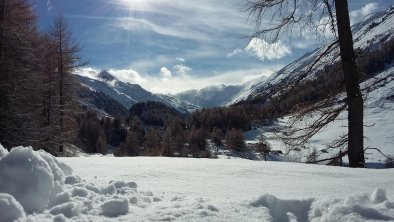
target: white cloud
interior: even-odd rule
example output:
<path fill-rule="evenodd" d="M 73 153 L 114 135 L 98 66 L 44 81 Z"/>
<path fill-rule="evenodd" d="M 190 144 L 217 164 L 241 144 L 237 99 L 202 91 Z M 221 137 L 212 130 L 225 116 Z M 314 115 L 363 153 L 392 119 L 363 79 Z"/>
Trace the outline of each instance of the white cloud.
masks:
<path fill-rule="evenodd" d="M 124 82 L 127 82 L 135 84 L 142 84 L 146 81 L 137 71 L 130 69 L 121 69 L 117 70 L 115 69 L 112 69 L 108 70 L 110 73 L 120 80 Z"/>
<path fill-rule="evenodd" d="M 232 57 L 243 53 L 243 50 L 241 49 L 236 49 L 232 52 L 227 54 L 227 57 Z"/>
<path fill-rule="evenodd" d="M 268 60 L 280 59 L 283 58 L 288 55 L 291 55 L 291 50 L 286 46 L 279 41 L 275 43 L 271 44 L 268 43 L 264 40 L 257 38 L 253 38 L 246 47 L 244 51 L 249 54 L 258 58 L 263 61 L 267 59 Z M 234 51 L 238 53 L 240 52 L 238 51 Z"/>
<path fill-rule="evenodd" d="M 253 38 L 245 48 L 246 49 L 236 49 L 232 52 L 227 54 L 228 59 L 229 58 L 235 56 L 250 55 L 256 57 L 262 61 L 266 60 L 270 60 L 279 59 L 286 57 L 287 55 L 291 55 L 291 51 L 290 48 L 283 44 L 280 40 L 276 43 L 270 44 L 264 40 L 257 38 Z"/>
<path fill-rule="evenodd" d="M 350 12 L 350 16 L 352 24 L 353 24 L 363 19 L 368 16 L 369 16 L 378 11 L 379 7 L 379 4 L 375 2 L 371 2 L 369 3 L 368 3 L 360 9 L 356 10 Z"/>
<path fill-rule="evenodd" d="M 100 71 L 91 67 L 85 67 L 87 68 L 82 68 L 75 70 L 75 73 L 78 75 L 87 77 L 93 79 L 97 79 L 97 76 L 99 72 Z"/>
<path fill-rule="evenodd" d="M 176 58 L 176 61 L 181 62 L 181 63 L 186 61 L 185 60 L 184 58 L 177 57 L 179 58 Z"/>
<path fill-rule="evenodd" d="M 170 78 L 172 75 L 171 71 L 166 67 L 162 67 L 160 70 L 160 73 L 163 78 Z"/>
<path fill-rule="evenodd" d="M 187 74 L 192 71 L 192 68 L 191 68 L 187 66 L 182 64 L 177 64 L 179 65 L 175 65 L 173 68 L 180 74 L 183 75 Z"/>

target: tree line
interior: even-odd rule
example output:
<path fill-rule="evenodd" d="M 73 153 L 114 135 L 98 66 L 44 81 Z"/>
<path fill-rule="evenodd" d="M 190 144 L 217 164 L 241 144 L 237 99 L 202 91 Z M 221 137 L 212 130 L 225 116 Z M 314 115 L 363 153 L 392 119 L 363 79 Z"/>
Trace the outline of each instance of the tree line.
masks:
<path fill-rule="evenodd" d="M 138 103 L 131 107 L 129 113 L 129 117 L 125 119 L 118 117 L 99 117 L 95 111 L 87 111 L 79 116 L 77 121 L 79 126 L 78 139 L 77 145 L 89 153 L 100 153 L 105 154 L 111 150 L 116 156 L 132 156 L 145 155 L 143 156 L 194 157 L 203 158 L 212 156 L 212 145 L 216 147 L 224 147 L 231 150 L 240 151 L 246 148 L 243 135 L 243 130 L 249 129 L 247 118 L 239 110 L 231 109 L 206 109 L 195 112 L 189 115 L 182 114 L 162 103 L 149 101 Z M 234 122 L 236 116 L 240 121 Z M 210 124 L 206 123 L 207 119 Z"/>

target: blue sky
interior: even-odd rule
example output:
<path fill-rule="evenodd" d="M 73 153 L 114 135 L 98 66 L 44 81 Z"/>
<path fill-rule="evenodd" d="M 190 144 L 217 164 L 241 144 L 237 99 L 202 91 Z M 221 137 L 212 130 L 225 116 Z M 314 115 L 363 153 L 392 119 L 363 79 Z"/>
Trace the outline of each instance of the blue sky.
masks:
<path fill-rule="evenodd" d="M 151 91 L 159 93 L 175 93 L 189 89 L 200 88 L 210 85 L 225 84 L 239 84 L 264 75 L 267 76 L 305 53 L 319 46 L 319 42 L 298 38 L 291 39 L 284 38 L 273 46 L 268 47 L 263 40 L 255 39 L 249 43 L 249 37 L 254 31 L 254 24 L 248 18 L 248 14 L 243 12 L 245 1 L 239 0 L 131 0 L 32 0 L 39 17 L 39 25 L 44 31 L 52 21 L 54 16 L 61 14 L 66 18 L 72 30 L 74 38 L 83 47 L 81 54 L 85 60 L 89 60 L 89 65 L 81 71 L 86 75 L 93 75 L 102 69 L 108 69 L 121 80 L 139 84 Z M 371 13 L 387 8 L 394 0 L 349 0 L 352 19 L 357 20 Z"/>

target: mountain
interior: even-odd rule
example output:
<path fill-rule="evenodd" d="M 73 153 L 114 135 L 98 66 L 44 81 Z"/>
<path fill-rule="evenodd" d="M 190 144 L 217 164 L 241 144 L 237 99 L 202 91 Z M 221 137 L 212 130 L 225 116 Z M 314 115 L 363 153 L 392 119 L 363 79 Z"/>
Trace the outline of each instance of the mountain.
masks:
<path fill-rule="evenodd" d="M 219 86 L 212 86 L 204 88 L 200 90 L 189 90 L 175 95 L 176 98 L 202 107 L 209 108 L 213 107 L 224 106 L 230 102 L 231 102 L 234 97 L 242 90 L 242 85 L 236 86 L 229 86 L 221 85 Z"/>
<path fill-rule="evenodd" d="M 163 103 L 183 113 L 190 112 L 202 108 L 207 108 L 225 106 L 230 105 L 239 98 L 250 92 L 254 88 L 255 84 L 262 82 L 266 77 L 262 77 L 245 83 L 241 85 L 228 85 L 211 86 L 198 90 L 190 90 L 173 95 L 155 94 L 146 90 L 139 85 L 122 82 L 110 73 L 109 71 L 104 70 L 88 77 L 88 76 L 77 75 L 77 77 L 81 83 L 93 91 L 100 92 L 112 98 L 124 106 L 128 109 L 135 104 L 139 102 L 154 101 Z"/>
<path fill-rule="evenodd" d="M 249 94 L 254 88 L 256 84 L 258 84 L 267 78 L 263 76 L 261 77 L 247 82 L 241 85 L 225 85 L 211 86 L 198 90 L 190 90 L 179 93 L 173 96 L 178 100 L 187 102 L 194 105 L 206 108 L 218 107 L 231 105 L 235 101 L 239 98 Z"/>
<path fill-rule="evenodd" d="M 138 84 L 132 84 L 123 82 L 119 80 L 108 71 L 104 70 L 99 73 L 95 76 L 89 77 L 80 75 L 76 75 L 79 80 L 83 85 L 87 87 L 92 91 L 100 92 L 110 97 L 118 102 L 128 109 L 135 104 L 139 102 L 154 101 L 163 103 L 169 106 L 174 108 L 183 113 L 186 113 L 198 109 L 199 107 L 189 103 L 181 101 L 172 97 L 168 95 L 154 94 L 144 89 Z"/>
<path fill-rule="evenodd" d="M 352 28 L 353 31 L 354 47 L 358 51 L 366 53 L 371 52 L 375 50 L 393 39 L 394 29 L 394 6 L 391 6 L 388 10 L 381 12 L 375 14 L 361 22 L 355 24 Z M 249 94 L 245 94 L 237 98 L 235 102 L 253 100 L 264 94 L 273 95 L 276 91 L 275 86 L 280 83 L 283 83 L 294 80 L 294 76 L 309 68 L 309 67 L 327 47 L 322 47 L 304 55 L 280 70 L 275 74 L 257 84 L 253 85 Z M 318 62 L 308 78 L 311 79 L 316 78 L 325 69 L 327 61 L 332 61 L 338 50 L 334 50 L 334 52 L 325 56 Z"/>

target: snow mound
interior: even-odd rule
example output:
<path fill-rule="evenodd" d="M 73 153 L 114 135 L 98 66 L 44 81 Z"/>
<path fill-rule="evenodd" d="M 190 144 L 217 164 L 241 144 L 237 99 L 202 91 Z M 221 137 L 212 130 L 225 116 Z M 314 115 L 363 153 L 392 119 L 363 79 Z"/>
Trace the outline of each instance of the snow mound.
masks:
<path fill-rule="evenodd" d="M 51 207 L 65 203 L 70 202 L 71 200 L 71 195 L 68 191 L 57 194 L 53 201 L 51 202 L 50 207 Z"/>
<path fill-rule="evenodd" d="M 302 221 L 308 221 L 308 212 L 313 201 L 313 199 L 303 200 L 282 200 L 270 194 L 266 194 L 257 199 L 252 201 L 250 205 L 254 207 L 264 207 L 268 208 L 273 222 L 290 221 L 295 221 L 293 220 Z"/>
<path fill-rule="evenodd" d="M 75 216 L 79 216 L 81 212 L 81 207 L 78 203 L 70 202 L 68 203 L 66 203 L 58 205 L 50 209 L 50 214 L 54 215 L 58 215 L 63 214 L 65 217 L 70 218 L 71 218 Z"/>
<path fill-rule="evenodd" d="M 9 153 L 0 159 L 0 192 L 11 194 L 24 208 L 27 213 L 37 212 L 41 212 L 46 208 L 51 194 L 54 189 L 54 174 L 53 174 L 50 166 L 45 159 L 31 148 L 15 147 Z"/>
<path fill-rule="evenodd" d="M 394 206 L 393 202 L 388 201 L 386 197 L 385 191 L 382 189 L 377 189 L 370 195 L 365 193 L 361 193 L 350 196 L 344 199 L 333 199 L 318 201 L 312 204 L 311 210 L 309 214 L 310 221 L 362 221 L 381 220 L 383 221 L 394 220 L 393 214 L 394 210 Z"/>
<path fill-rule="evenodd" d="M 124 197 L 121 197 L 117 199 L 112 199 L 105 202 L 101 205 L 102 213 L 104 216 L 111 217 L 116 217 L 118 216 L 127 214 L 129 210 L 129 204 L 128 200 Z"/>
<path fill-rule="evenodd" d="M 337 221 L 372 221 L 381 220 L 383 221 L 394 220 L 394 203 L 387 200 L 386 194 L 385 190 L 378 188 L 371 194 L 361 193 L 349 196 L 343 199 L 339 198 L 331 198 L 323 200 L 316 200 L 312 199 L 302 200 L 283 200 L 269 194 L 264 195 L 250 202 L 250 206 L 255 207 L 263 207 L 268 209 L 270 218 L 270 221 L 276 222 L 287 221 L 310 221 L 314 222 Z"/>
<path fill-rule="evenodd" d="M 81 182 L 81 180 L 78 176 L 70 175 L 71 176 L 67 176 L 65 180 L 65 184 L 69 184 L 72 185 L 77 184 Z"/>
<path fill-rule="evenodd" d="M 117 193 L 117 190 L 115 186 L 116 185 L 110 184 L 107 186 L 102 188 L 101 191 L 102 194 L 113 195 Z"/>
<path fill-rule="evenodd" d="M 87 197 L 89 194 L 88 190 L 84 188 L 80 187 L 76 187 L 74 188 L 73 188 L 72 192 L 72 196 Z"/>
<path fill-rule="evenodd" d="M 25 221 L 25 213 L 22 206 L 21 205 L 18 201 L 16 201 L 14 197 L 8 194 L 2 193 L 0 193 L 0 210 L 1 214 L 0 218 L 0 222 L 17 221 Z"/>

